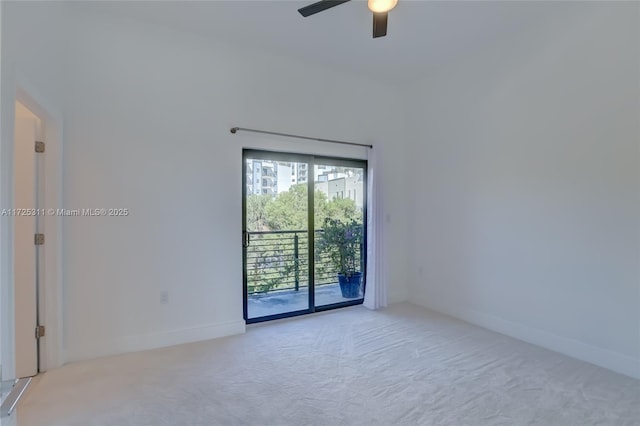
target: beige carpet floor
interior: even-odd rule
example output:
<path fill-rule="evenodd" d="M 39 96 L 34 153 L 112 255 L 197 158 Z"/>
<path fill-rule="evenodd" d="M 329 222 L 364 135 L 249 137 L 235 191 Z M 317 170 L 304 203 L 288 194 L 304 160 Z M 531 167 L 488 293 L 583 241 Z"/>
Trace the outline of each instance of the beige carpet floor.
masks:
<path fill-rule="evenodd" d="M 18 426 L 235 425 L 419 425 L 640 425 L 640 381 L 407 304 L 399 304 L 380 312 L 357 307 L 253 327 L 244 335 L 72 364 L 42 375 L 17 412 Z"/>

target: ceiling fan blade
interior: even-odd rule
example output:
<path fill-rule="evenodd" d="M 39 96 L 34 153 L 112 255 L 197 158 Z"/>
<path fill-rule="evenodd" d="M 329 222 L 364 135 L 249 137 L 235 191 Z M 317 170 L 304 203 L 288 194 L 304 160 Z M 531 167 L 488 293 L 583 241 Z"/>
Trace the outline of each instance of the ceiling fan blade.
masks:
<path fill-rule="evenodd" d="M 373 38 L 376 38 L 386 36 L 387 32 L 388 12 L 382 13 L 373 13 Z"/>
<path fill-rule="evenodd" d="M 351 0 L 322 0 L 317 2 L 299 9 L 297 10 L 303 17 L 307 17 L 311 15 L 315 14 L 350 1 Z"/>

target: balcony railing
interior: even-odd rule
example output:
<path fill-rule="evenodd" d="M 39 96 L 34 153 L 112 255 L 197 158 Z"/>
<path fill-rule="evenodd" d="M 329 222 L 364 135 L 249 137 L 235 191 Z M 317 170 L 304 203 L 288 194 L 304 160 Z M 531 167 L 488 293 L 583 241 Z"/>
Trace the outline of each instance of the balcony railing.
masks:
<path fill-rule="evenodd" d="M 309 258 L 308 247 L 308 232 L 304 230 L 293 230 L 289 231 L 271 231 L 249 232 L 249 244 L 247 248 L 246 268 L 247 272 L 247 290 L 249 295 L 279 290 L 293 290 L 298 291 L 302 288 L 308 287 Z M 316 254 L 315 263 L 315 286 L 329 285 L 337 282 L 337 272 L 325 254 Z M 359 248 L 360 270 L 363 263 L 362 243 Z M 315 230 L 316 243 L 323 230 Z"/>

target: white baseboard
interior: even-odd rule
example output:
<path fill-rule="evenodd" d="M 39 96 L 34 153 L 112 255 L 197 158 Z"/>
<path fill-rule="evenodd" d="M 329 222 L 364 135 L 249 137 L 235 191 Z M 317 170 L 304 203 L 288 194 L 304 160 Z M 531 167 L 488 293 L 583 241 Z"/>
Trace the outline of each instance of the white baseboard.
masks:
<path fill-rule="evenodd" d="M 65 358 L 65 362 L 74 362 L 108 356 L 159 348 L 211 339 L 244 333 L 246 329 L 245 320 L 239 320 L 201 326 L 139 335 L 125 336 L 109 339 L 101 339 L 99 335 L 95 341 L 87 342 L 67 349 Z"/>
<path fill-rule="evenodd" d="M 430 309 L 505 335 L 596 365 L 640 380 L 640 360 L 629 356 L 591 345 L 572 339 L 560 336 L 538 329 L 473 310 L 456 307 L 431 301 L 420 305 Z"/>

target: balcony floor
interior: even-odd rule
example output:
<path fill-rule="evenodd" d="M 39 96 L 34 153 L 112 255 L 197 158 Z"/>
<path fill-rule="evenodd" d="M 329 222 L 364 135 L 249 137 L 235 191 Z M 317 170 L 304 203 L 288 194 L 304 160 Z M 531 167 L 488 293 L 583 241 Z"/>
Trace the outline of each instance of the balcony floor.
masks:
<path fill-rule="evenodd" d="M 308 309 L 308 287 L 301 287 L 299 291 L 291 290 L 280 290 L 262 294 L 250 295 L 247 302 L 248 314 L 249 319 L 278 314 Z M 358 300 L 360 298 L 346 298 L 342 297 L 341 291 L 338 283 L 323 285 L 316 287 L 315 298 L 316 306 L 320 306 L 343 302 Z"/>

